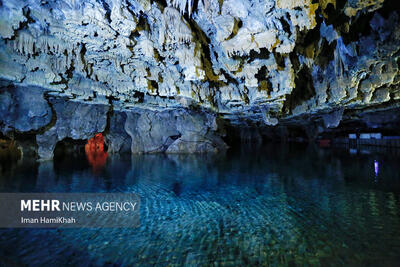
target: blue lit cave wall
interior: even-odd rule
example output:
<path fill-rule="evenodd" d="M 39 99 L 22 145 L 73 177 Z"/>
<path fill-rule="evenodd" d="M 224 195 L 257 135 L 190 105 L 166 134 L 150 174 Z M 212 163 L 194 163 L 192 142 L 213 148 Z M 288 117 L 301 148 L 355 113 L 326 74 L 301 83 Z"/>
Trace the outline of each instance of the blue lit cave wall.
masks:
<path fill-rule="evenodd" d="M 84 142 L 100 133 L 104 136 L 108 153 L 124 152 L 141 153 L 163 152 L 174 153 L 186 153 L 220 151 L 238 142 L 298 138 L 311 140 L 325 136 L 344 136 L 353 131 L 377 131 L 396 135 L 399 125 L 398 111 L 400 95 L 399 84 L 400 44 L 399 3 L 395 0 L 318 0 L 173 0 L 106 0 L 42 1 L 2 0 L 0 4 L 0 125 L 2 147 L 10 148 L 4 153 L 31 154 L 43 159 L 53 158 L 55 147 L 61 142 Z"/>

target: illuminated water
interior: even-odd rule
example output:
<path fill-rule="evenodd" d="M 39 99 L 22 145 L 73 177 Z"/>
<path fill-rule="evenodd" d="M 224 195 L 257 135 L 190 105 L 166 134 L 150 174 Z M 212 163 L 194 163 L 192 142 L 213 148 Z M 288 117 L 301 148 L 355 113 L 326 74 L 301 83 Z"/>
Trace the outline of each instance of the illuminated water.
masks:
<path fill-rule="evenodd" d="M 33 266 L 168 266 L 257 266 L 400 266 L 400 151 L 357 151 L 345 149 L 322 149 L 309 147 L 271 146 L 259 148 L 249 148 L 213 156 L 148 155 L 133 157 L 109 157 L 103 170 L 93 171 L 84 157 L 71 160 L 71 156 L 53 162 L 35 163 L 27 161 L 12 165 L 2 166 L 0 188 L 1 192 L 135 192 L 141 195 L 141 227 L 133 229 L 0 229 L 0 264 L 25 264 Z"/>

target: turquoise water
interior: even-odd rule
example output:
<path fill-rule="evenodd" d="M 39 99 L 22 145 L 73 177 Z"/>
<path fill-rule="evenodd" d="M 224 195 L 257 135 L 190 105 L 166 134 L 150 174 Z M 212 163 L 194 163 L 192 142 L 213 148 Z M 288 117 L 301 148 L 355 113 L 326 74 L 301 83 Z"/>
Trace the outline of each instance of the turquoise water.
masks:
<path fill-rule="evenodd" d="M 0 188 L 1 192 L 137 192 L 141 198 L 141 226 L 135 229 L 0 229 L 0 264 L 24 264 L 33 266 L 258 266 L 400 266 L 400 152 L 395 150 L 372 151 L 368 149 L 350 150 L 345 148 L 323 149 L 317 147 L 277 145 L 278 146 L 247 147 L 231 151 L 223 155 L 146 155 L 130 157 L 109 156 L 103 169 L 94 171 L 83 157 L 69 157 L 41 163 L 26 161 L 2 166 Z"/>

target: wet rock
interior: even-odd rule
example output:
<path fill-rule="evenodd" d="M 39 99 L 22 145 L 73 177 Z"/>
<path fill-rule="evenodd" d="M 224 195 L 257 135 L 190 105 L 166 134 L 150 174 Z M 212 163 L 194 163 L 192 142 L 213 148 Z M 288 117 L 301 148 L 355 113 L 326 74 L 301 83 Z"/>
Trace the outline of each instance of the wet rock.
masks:
<path fill-rule="evenodd" d="M 0 139 L 0 160 L 1 162 L 14 161 L 18 160 L 21 156 L 22 155 L 21 150 L 15 143 L 13 140 L 8 140 Z"/>
<path fill-rule="evenodd" d="M 190 111 L 186 109 L 176 109 L 178 110 L 155 111 L 141 110 L 127 111 L 127 120 L 124 127 L 132 139 L 132 144 L 131 149 L 132 153 L 153 153 L 157 152 L 178 153 L 188 153 L 211 152 L 226 149 L 226 146 L 222 139 L 216 134 L 217 129 L 216 116 L 206 113 L 198 113 Z"/>
<path fill-rule="evenodd" d="M 350 83 L 344 78 L 331 77 L 334 70 L 340 70 L 337 66 L 345 66 L 344 72 L 348 77 L 354 60 L 357 43 L 342 42 L 342 30 L 350 27 L 349 19 L 343 19 L 343 25 L 336 26 L 329 20 L 327 8 L 334 6 L 333 17 L 358 18 L 359 14 L 373 12 L 382 7 L 383 0 L 371 1 L 348 1 L 339 8 L 334 0 L 322 1 L 273 0 L 255 1 L 248 0 L 202 1 L 192 6 L 192 1 L 167 1 L 165 7 L 150 1 L 112 1 L 80 0 L 69 3 L 49 1 L 44 4 L 36 1 L 17 1 L 5 0 L 0 7 L 0 44 L 0 77 L 15 82 L 47 88 L 81 100 L 101 99 L 112 96 L 118 99 L 121 105 L 129 106 L 138 104 L 142 107 L 175 108 L 197 106 L 214 109 L 227 117 L 240 112 L 247 120 L 260 103 L 266 103 L 275 111 L 267 116 L 279 120 L 287 114 L 283 107 L 298 86 L 295 77 L 306 64 L 309 69 L 315 69 L 313 76 L 318 98 L 307 99 L 298 109 L 295 104 L 289 113 L 327 108 L 327 95 L 332 95 L 330 102 L 336 105 L 346 96 L 342 85 Z M 333 53 L 335 49 L 335 61 L 330 63 L 329 67 L 320 66 L 318 56 L 329 58 L 325 53 Z M 387 101 L 391 93 L 380 92 L 378 98 L 366 97 L 368 101 Z M 321 35 L 313 33 L 314 38 L 304 38 L 311 30 Z M 273 119 L 267 121 L 267 125 L 275 125 L 277 121 Z M 356 80 L 351 84 L 353 92 L 358 84 Z M 326 77 L 322 83 L 319 78 L 322 74 Z M 325 42 L 332 46 L 326 51 Z M 261 116 L 254 116 L 257 120 L 262 122 Z M 382 25 L 378 20 L 371 25 Z M 359 72 L 360 78 L 367 75 Z M 329 85 L 332 90 L 328 93 Z"/>
<path fill-rule="evenodd" d="M 369 1 L 357 0 L 350 0 L 346 5 L 345 10 L 345 14 L 350 17 L 356 15 L 358 11 L 364 10 L 373 11 L 378 9 L 381 8 L 385 0 L 373 0 Z"/>
<path fill-rule="evenodd" d="M 52 98 L 50 101 L 56 114 L 57 120 L 55 125 L 43 133 L 37 135 L 36 139 L 38 146 L 38 154 L 41 159 L 48 159 L 52 158 L 54 149 L 58 141 L 68 138 L 76 140 L 85 140 L 90 138 L 99 133 L 103 132 L 106 128 L 108 107 L 107 105 L 97 104 L 90 104 L 71 101 L 61 98 Z"/>
<path fill-rule="evenodd" d="M 188 139 L 204 141 L 204 133 L 186 138 L 178 126 L 187 122 L 173 123 L 169 114 L 175 110 L 195 108 L 212 110 L 220 116 L 241 127 L 247 127 L 247 122 L 264 127 L 277 127 L 286 121 L 297 117 L 296 124 L 307 124 L 300 119 L 311 114 L 319 118 L 330 111 L 342 108 L 373 109 L 378 105 L 393 106 L 400 101 L 400 81 L 398 60 L 400 41 L 399 11 L 392 7 L 396 1 L 372 0 L 321 1 L 277 0 L 252 1 L 248 0 L 201 1 L 192 6 L 192 1 L 179 0 L 167 1 L 162 5 L 148 0 L 130 1 L 79 0 L 66 3 L 57 1 L 41 1 L 3 0 L 0 6 L 0 77 L 17 84 L 42 87 L 78 100 L 107 104 L 112 97 L 123 110 L 128 108 L 126 123 L 122 117 L 110 118 L 117 124 L 122 123 L 133 140 L 129 150 L 136 152 L 152 152 L 184 150 L 213 150 L 208 145 L 198 148 L 188 144 Z M 45 104 L 36 103 L 35 107 L 26 99 L 21 111 L 12 114 L 26 113 L 25 107 L 33 112 L 29 118 L 23 115 L 18 119 L 9 115 L 10 98 L 3 95 L 1 106 L 5 123 L 0 126 L 2 132 L 39 130 L 48 124 L 52 114 L 43 114 Z M 111 152 L 127 150 L 127 135 L 111 125 L 107 140 Z M 160 134 L 161 129 L 165 129 L 165 135 Z M 168 128 L 167 122 L 171 122 L 173 126 Z M 333 128 L 336 123 L 326 125 Z"/>
<path fill-rule="evenodd" d="M 269 114 L 267 113 L 263 113 L 263 119 L 265 124 L 269 126 L 274 126 L 278 124 L 278 119 L 274 118 L 271 118 Z"/>
<path fill-rule="evenodd" d="M 17 87 L 6 87 L 0 88 L 0 131 L 6 135 L 12 131 L 25 132 L 38 130 L 49 124 L 52 118 L 52 112 L 50 106 L 44 98 L 44 91 L 39 88 L 25 87 L 15 86 Z"/>
<path fill-rule="evenodd" d="M 323 115 L 323 121 L 326 128 L 335 128 L 339 125 L 343 115 L 344 109 L 342 108 L 340 109 L 339 109 L 330 113 Z"/>
<path fill-rule="evenodd" d="M 132 141 L 131 138 L 125 130 L 125 127 L 124 127 L 127 117 L 126 113 L 122 111 L 113 111 L 112 115 L 111 115 L 109 123 L 110 123 L 108 132 L 106 135 L 106 143 L 108 147 L 108 152 L 113 153 L 121 152 L 122 153 L 131 151 L 131 145 Z"/>
<path fill-rule="evenodd" d="M 161 112 L 145 110 L 137 110 L 132 112 L 127 111 L 127 120 L 125 124 L 125 129 L 132 139 L 131 152 L 134 153 L 149 153 L 164 152 L 173 141 L 173 138 L 180 135 L 176 128 L 175 118 L 171 116 L 171 111 L 161 111 Z"/>
<path fill-rule="evenodd" d="M 216 121 L 216 115 L 208 112 L 180 108 L 160 111 L 145 109 L 136 109 L 130 110 L 120 109 L 110 112 L 110 104 L 94 103 L 87 103 L 80 101 L 75 101 L 60 95 L 50 96 L 48 101 L 44 98 L 43 91 L 27 88 L 3 88 L 0 95 L 1 109 L 1 129 L 3 134 L 16 130 L 20 133 L 29 133 L 36 141 L 39 159 L 51 159 L 57 143 L 67 138 L 74 140 L 87 140 L 99 133 L 104 133 L 108 152 L 115 153 L 121 152 L 144 153 L 154 153 L 158 152 L 181 153 L 213 152 L 226 149 L 226 145 L 217 132 L 218 128 Z M 35 145 L 33 139 L 31 145 Z"/>
<path fill-rule="evenodd" d="M 176 127 L 179 133 L 179 138 L 174 141 L 165 152 L 170 153 L 194 153 L 215 152 L 227 149 L 226 145 L 219 135 L 215 134 L 218 128 L 215 115 L 207 113 L 197 113 L 184 110 L 177 110 L 174 115 L 176 119 Z"/>
<path fill-rule="evenodd" d="M 55 129 L 54 127 L 49 130 L 43 134 L 40 134 L 36 136 L 36 140 L 38 147 L 38 154 L 39 158 L 44 159 L 52 159 L 53 157 L 53 153 L 56 145 L 59 140 L 57 134 L 56 127 Z"/>

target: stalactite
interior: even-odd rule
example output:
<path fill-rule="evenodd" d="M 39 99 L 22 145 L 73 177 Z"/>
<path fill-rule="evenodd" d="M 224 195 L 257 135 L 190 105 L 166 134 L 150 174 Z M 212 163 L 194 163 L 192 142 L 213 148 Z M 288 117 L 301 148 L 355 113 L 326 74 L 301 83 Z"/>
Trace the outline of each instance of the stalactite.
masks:
<path fill-rule="evenodd" d="M 192 40 L 192 33 L 188 26 L 183 22 L 181 16 L 178 11 L 172 8 L 165 8 L 163 16 L 166 26 L 165 30 L 166 32 L 166 36 L 165 40 L 167 44 L 184 43 L 190 43 Z"/>
<path fill-rule="evenodd" d="M 183 15 L 186 11 L 188 13 L 189 17 L 191 16 L 194 3 L 194 0 L 168 0 L 168 5 L 177 8 Z"/>

